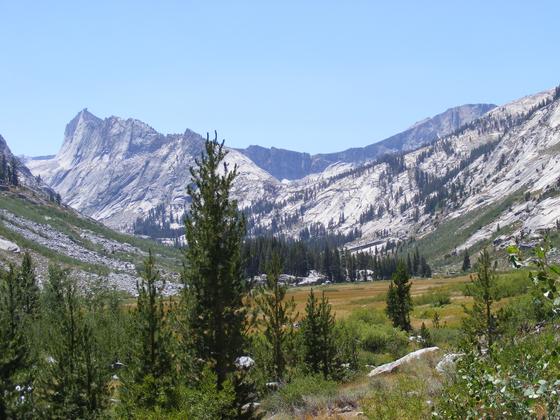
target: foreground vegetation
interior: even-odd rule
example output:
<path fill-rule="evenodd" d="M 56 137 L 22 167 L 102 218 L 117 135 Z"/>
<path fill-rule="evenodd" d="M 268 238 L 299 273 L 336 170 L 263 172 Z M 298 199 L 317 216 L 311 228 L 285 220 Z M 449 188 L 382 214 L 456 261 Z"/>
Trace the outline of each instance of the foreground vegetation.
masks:
<path fill-rule="evenodd" d="M 157 258 L 150 252 L 140 268 L 135 303 L 123 302 L 122 295 L 100 283 L 83 290 L 67 269 L 52 263 L 43 287 L 39 288 L 30 256 L 25 254 L 20 266 L 11 266 L 0 278 L 0 418 L 99 418 L 182 419 L 333 417 L 347 413 L 376 419 L 455 418 L 559 418 L 559 393 L 558 311 L 560 307 L 557 285 L 560 269 L 549 261 L 549 246 L 543 243 L 528 260 L 514 248 L 509 250 L 514 272 L 497 274 L 492 253 L 484 250 L 473 264 L 474 274 L 450 278 L 432 279 L 410 278 L 407 261 L 397 261 L 391 281 L 339 284 L 310 288 L 287 289 L 280 281 L 282 258 L 273 252 L 266 264 L 267 280 L 259 285 L 250 284 L 244 275 L 242 244 L 245 231 L 244 221 L 229 193 L 236 170 L 219 172 L 224 153 L 220 143 L 207 141 L 206 153 L 192 173 L 194 182 L 188 191 L 194 202 L 185 226 L 189 246 L 184 252 L 182 295 L 164 299 Z M 439 346 L 395 371 L 368 377 L 370 370 L 418 349 Z M 439 364 L 446 353 L 453 359 L 443 367 Z"/>

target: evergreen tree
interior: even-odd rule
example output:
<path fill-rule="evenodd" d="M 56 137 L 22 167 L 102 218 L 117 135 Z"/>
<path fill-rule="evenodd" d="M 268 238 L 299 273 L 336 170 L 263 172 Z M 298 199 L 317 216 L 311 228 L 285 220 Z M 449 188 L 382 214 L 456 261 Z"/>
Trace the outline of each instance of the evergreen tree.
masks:
<path fill-rule="evenodd" d="M 165 284 L 155 266 L 155 259 L 150 249 L 148 258 L 144 261 L 143 269 L 140 273 L 141 277 L 140 282 L 136 284 L 138 293 L 136 313 L 137 331 L 137 336 L 140 343 L 140 351 L 137 355 L 139 365 L 138 376 L 140 380 L 146 376 L 151 375 L 156 378 L 164 376 L 170 372 L 169 339 L 169 332 L 167 328 L 162 294 Z"/>
<path fill-rule="evenodd" d="M 432 273 L 431 268 L 427 263 L 427 262 L 424 256 L 421 256 L 420 261 L 420 268 L 421 272 L 420 273 L 421 277 L 427 278 L 432 277 Z"/>
<path fill-rule="evenodd" d="M 17 398 L 14 391 L 16 375 L 26 368 L 28 353 L 25 342 L 23 321 L 18 288 L 17 273 L 12 265 L 7 273 L 0 273 L 0 419 L 9 418 L 16 418 L 15 398 Z"/>
<path fill-rule="evenodd" d="M 125 389 L 123 393 L 125 407 L 130 410 L 139 407 L 154 408 L 159 405 L 169 405 L 169 395 L 173 390 L 170 373 L 172 369 L 170 351 L 171 338 L 166 319 L 162 294 L 165 283 L 161 279 L 155 265 L 155 259 L 150 249 L 148 257 L 144 261 L 143 268 L 140 272 L 140 282 L 137 282 L 137 304 L 133 320 L 134 324 L 133 351 L 131 365 L 128 370 L 128 374 L 124 379 Z M 133 411 L 128 411 L 128 415 L 132 415 Z"/>
<path fill-rule="evenodd" d="M 277 381 L 283 378 L 286 362 L 285 348 L 288 340 L 293 332 L 292 326 L 298 316 L 295 310 L 295 302 L 293 297 L 289 300 L 285 301 L 287 287 L 279 283 L 279 278 L 281 267 L 280 259 L 278 254 L 274 254 L 269 265 L 266 283 L 265 287 L 261 288 L 255 298 L 255 303 L 257 310 L 255 321 L 264 328 L 264 335 L 268 344 L 271 354 L 273 375 Z"/>
<path fill-rule="evenodd" d="M 417 247 L 413 255 L 412 268 L 412 272 L 409 272 L 409 275 L 414 275 L 414 276 L 418 275 L 419 271 L 420 261 L 420 257 L 419 252 Z"/>
<path fill-rule="evenodd" d="M 493 305 L 495 301 L 499 300 L 499 296 L 496 281 L 496 276 L 488 250 L 484 249 L 481 253 L 476 264 L 476 276 L 472 278 L 467 290 L 469 294 L 473 297 L 474 302 L 472 308 L 464 308 L 467 315 L 463 323 L 463 328 L 466 338 L 481 351 L 483 346 L 486 346 L 490 352 L 497 335 L 496 315 L 493 309 Z"/>
<path fill-rule="evenodd" d="M 467 249 L 465 249 L 464 254 L 464 256 L 462 266 L 462 271 L 465 272 L 469 271 L 471 268 L 470 257 Z"/>
<path fill-rule="evenodd" d="M 23 313 L 28 316 L 33 317 L 37 314 L 39 302 L 39 290 L 30 254 L 26 252 L 23 257 L 21 266 L 18 278 L 19 282 L 21 305 Z"/>
<path fill-rule="evenodd" d="M 334 332 L 335 322 L 334 316 L 331 312 L 331 307 L 323 291 L 320 302 L 316 298 L 312 288 L 311 288 L 306 305 L 306 316 L 303 322 L 303 337 L 305 353 L 304 357 L 306 364 L 311 372 L 316 373 L 322 373 L 326 379 L 332 373 L 334 369 L 336 349 Z"/>
<path fill-rule="evenodd" d="M 4 183 L 8 183 L 9 176 L 9 172 L 7 160 L 5 155 L 1 153 L 0 158 L 0 182 Z"/>
<path fill-rule="evenodd" d="M 188 319 L 196 357 L 206 361 L 212 366 L 216 374 L 218 390 L 235 368 L 235 362 L 243 347 L 246 317 L 243 300 L 248 291 L 248 285 L 244 279 L 241 261 L 241 245 L 245 232 L 245 221 L 237 207 L 237 202 L 230 197 L 232 184 L 237 175 L 237 168 L 230 170 L 227 164 L 223 161 L 226 154 L 222 143 L 218 143 L 216 137 L 212 142 L 207 138 L 202 158 L 196 161 L 197 167 L 191 168 L 192 184 L 188 186 L 188 192 L 192 199 L 190 213 L 185 222 L 187 246 L 185 252 L 184 293 L 188 294 L 184 301 L 188 303 Z"/>
<path fill-rule="evenodd" d="M 12 157 L 10 165 L 10 172 L 9 170 L 10 176 L 9 183 L 10 183 L 15 186 L 18 186 L 19 182 L 19 177 L 18 173 L 19 169 L 19 164 L 16 158 Z"/>
<path fill-rule="evenodd" d="M 394 326 L 402 329 L 405 331 L 411 331 L 410 317 L 410 313 L 412 310 L 412 300 L 410 294 L 411 285 L 409 281 L 409 276 L 406 270 L 406 266 L 401 260 L 397 266 L 396 272 L 393 274 L 393 278 L 390 284 L 386 299 L 387 304 L 386 311 Z"/>
<path fill-rule="evenodd" d="M 47 330 L 45 348 L 46 353 L 41 380 L 42 394 L 47 403 L 45 410 L 49 418 L 57 419 L 74 418 L 93 418 L 105 408 L 108 401 L 108 389 L 109 369 L 102 356 L 95 334 L 95 328 L 78 292 L 78 286 L 75 280 L 69 277 L 68 271 L 52 265 L 49 269 L 48 280 L 45 286 L 45 293 L 43 307 Z"/>
<path fill-rule="evenodd" d="M 429 331 L 424 322 L 422 322 L 420 332 L 419 334 L 422 339 L 422 343 L 424 347 L 431 347 L 433 344 L 430 332 Z"/>

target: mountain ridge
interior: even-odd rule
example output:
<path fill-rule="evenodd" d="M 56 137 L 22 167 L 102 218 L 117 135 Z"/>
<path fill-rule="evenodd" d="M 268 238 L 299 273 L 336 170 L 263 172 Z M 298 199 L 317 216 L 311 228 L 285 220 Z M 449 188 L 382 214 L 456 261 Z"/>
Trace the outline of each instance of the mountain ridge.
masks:
<path fill-rule="evenodd" d="M 429 117 L 415 123 L 407 129 L 387 138 L 363 147 L 353 147 L 339 152 L 311 154 L 272 147 L 266 148 L 261 146 L 253 145 L 245 149 L 237 149 L 251 158 L 257 165 L 266 170 L 278 179 L 287 179 L 292 180 L 302 178 L 313 173 L 318 173 L 324 170 L 330 165 L 338 162 L 351 163 L 362 163 L 387 153 L 410 150 L 449 134 L 465 124 L 470 122 L 495 108 L 495 104 L 467 104 L 450 108 L 443 112 L 432 117 Z"/>
<path fill-rule="evenodd" d="M 445 253 L 496 238 L 496 219 L 509 240 L 522 236 L 524 231 L 549 228 L 558 211 L 552 210 L 544 224 L 539 222 L 544 210 L 539 200 L 546 194 L 555 201 L 558 193 L 553 173 L 560 172 L 560 155 L 545 151 L 559 146 L 560 134 L 555 123 L 558 113 L 558 90 L 548 90 L 494 108 L 445 135 L 425 144 L 358 163 L 337 161 L 322 171 L 289 181 L 280 181 L 236 149 L 228 149 L 228 163 L 238 165 L 240 174 L 234 185 L 233 195 L 247 216 L 250 235 L 273 234 L 294 238 L 328 234 L 343 235 L 347 248 L 369 250 L 428 237 L 450 223 L 465 218 L 466 227 L 454 227 L 446 237 Z M 67 150 L 61 150 L 55 159 L 29 162 L 33 171 L 59 190 L 70 205 L 111 226 L 127 231 L 134 230 L 137 221 L 162 227 L 159 238 L 169 239 L 164 232 L 180 232 L 181 220 L 190 203 L 185 190 L 190 180 L 187 170 L 201 150 L 204 139 L 188 129 L 181 135 L 161 135 L 144 123 L 112 117 L 99 121 L 87 116 L 75 121 L 66 133 Z M 81 150 L 80 144 L 95 150 Z M 526 203 L 523 197 L 527 192 L 530 198 Z M 543 179 L 549 180 L 548 185 L 541 185 Z M 417 128 L 427 123 L 422 122 L 413 126 Z M 495 165 L 489 171 L 485 165 Z"/>

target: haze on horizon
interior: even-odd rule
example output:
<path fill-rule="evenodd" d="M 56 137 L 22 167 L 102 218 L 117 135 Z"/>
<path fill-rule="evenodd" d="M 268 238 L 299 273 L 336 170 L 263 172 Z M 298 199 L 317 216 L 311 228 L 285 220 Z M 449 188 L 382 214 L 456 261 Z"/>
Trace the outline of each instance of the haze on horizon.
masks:
<path fill-rule="evenodd" d="M 383 4 L 361 1 L 346 3 L 332 1 L 232 2 L 168 2 L 158 6 L 146 1 L 78 3 L 68 1 L 46 4 L 26 1 L 1 3 L 0 46 L 4 59 L 0 69 L 0 131 L 16 154 L 43 155 L 56 153 L 63 140 L 64 125 L 84 107 L 103 119 L 111 115 L 141 119 L 163 133 L 183 132 L 186 128 L 202 133 L 216 129 L 232 148 L 255 144 L 315 153 L 336 151 L 369 144 L 401 131 L 419 120 L 464 103 L 501 103 L 558 85 L 560 58 L 555 52 L 560 33 L 556 20 L 560 7 L 550 0 L 527 4 L 515 1 L 453 3 L 438 1 L 426 5 L 407 0 Z"/>

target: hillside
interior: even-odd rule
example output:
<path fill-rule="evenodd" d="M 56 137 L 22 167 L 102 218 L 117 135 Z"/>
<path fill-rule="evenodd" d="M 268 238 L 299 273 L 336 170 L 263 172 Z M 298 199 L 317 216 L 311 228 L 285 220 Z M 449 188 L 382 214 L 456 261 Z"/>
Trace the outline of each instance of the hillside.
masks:
<path fill-rule="evenodd" d="M 167 281 L 166 293 L 175 293 L 178 289 L 178 279 L 174 273 L 181 263 L 179 251 L 156 243 L 152 241 L 115 232 L 95 220 L 83 216 L 68 206 L 59 205 L 42 195 L 26 187 L 11 188 L 0 192 L 0 267 L 7 268 L 10 263 L 19 265 L 23 251 L 29 252 L 33 258 L 39 282 L 44 281 L 50 263 L 56 262 L 70 268 L 83 287 L 88 288 L 97 282 L 107 284 L 130 294 L 136 294 L 137 268 L 145 258 L 149 250 L 153 250 L 161 266 L 163 276 Z"/>
<path fill-rule="evenodd" d="M 560 217 L 558 207 L 560 162 L 558 154 L 560 139 L 558 128 L 560 109 L 557 91 L 552 90 L 527 97 L 494 109 L 487 114 L 432 144 L 407 153 L 380 158 L 377 162 L 359 166 L 344 164 L 333 165 L 322 173 L 279 186 L 273 198 L 259 203 L 248 211 L 255 231 L 271 230 L 295 237 L 310 229 L 347 234 L 359 229 L 362 236 L 348 245 L 352 248 L 369 248 L 386 246 L 388 242 L 404 241 L 439 235 L 441 247 L 431 254 L 440 258 L 446 253 L 499 237 L 501 242 L 513 241 L 514 237 L 521 238 L 554 226 Z"/>

